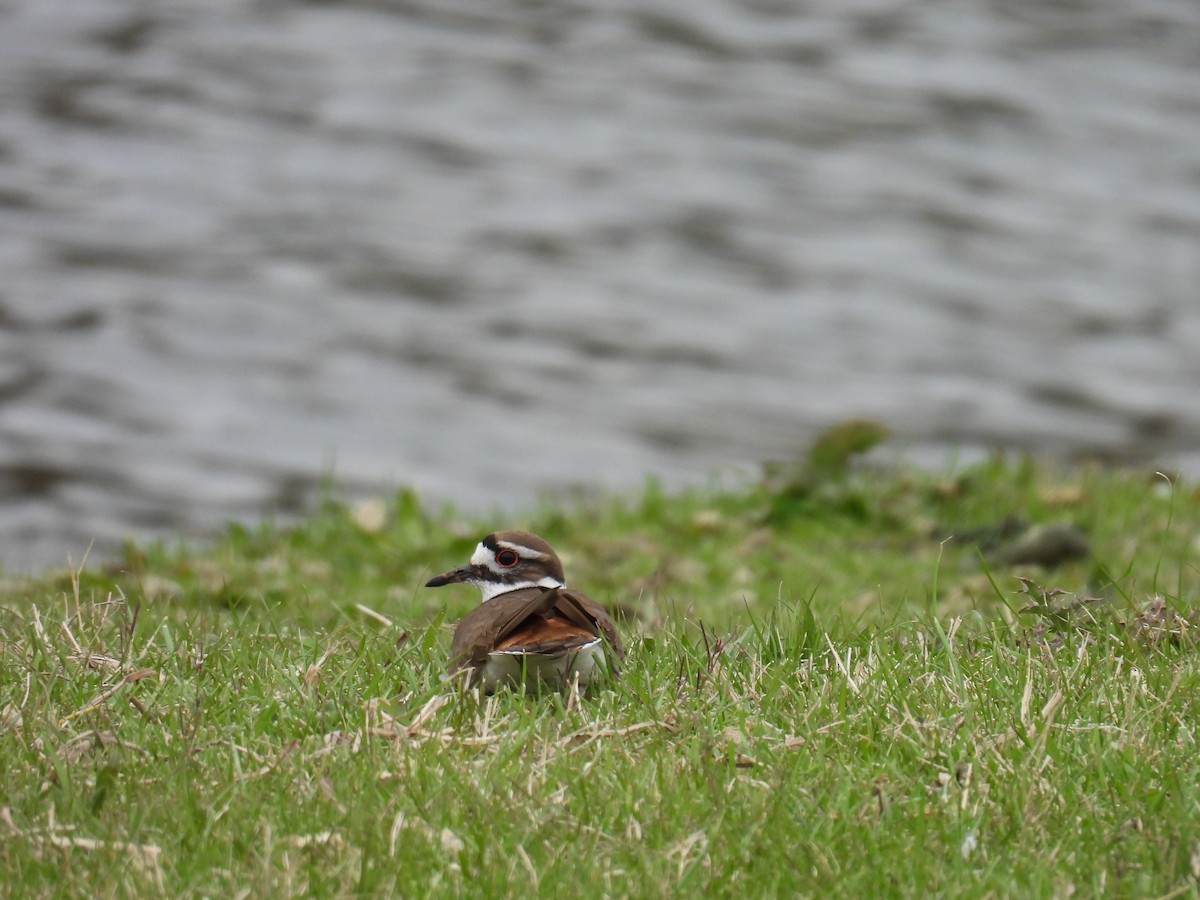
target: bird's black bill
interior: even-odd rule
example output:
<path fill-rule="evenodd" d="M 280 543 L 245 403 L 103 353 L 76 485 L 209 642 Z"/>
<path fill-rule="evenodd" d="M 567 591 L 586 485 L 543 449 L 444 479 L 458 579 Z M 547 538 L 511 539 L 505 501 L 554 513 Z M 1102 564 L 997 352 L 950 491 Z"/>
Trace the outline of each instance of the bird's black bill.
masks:
<path fill-rule="evenodd" d="M 434 577 L 426 583 L 426 587 L 437 587 L 455 583 L 460 583 L 468 580 L 470 574 L 470 570 L 466 568 L 461 568 L 449 571 Z"/>

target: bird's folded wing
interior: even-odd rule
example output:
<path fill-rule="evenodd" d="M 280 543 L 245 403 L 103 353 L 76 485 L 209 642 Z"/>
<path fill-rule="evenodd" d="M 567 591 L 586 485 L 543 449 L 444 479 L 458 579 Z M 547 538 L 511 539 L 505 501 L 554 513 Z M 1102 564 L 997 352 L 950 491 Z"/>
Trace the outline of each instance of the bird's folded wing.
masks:
<path fill-rule="evenodd" d="M 601 606 L 584 594 L 570 590 L 559 590 L 555 610 L 577 624 L 581 624 L 596 634 L 601 635 L 612 648 L 618 659 L 624 659 L 625 652 L 614 624 L 608 614 Z"/>
<path fill-rule="evenodd" d="M 500 595 L 476 607 L 462 619 L 456 629 L 452 642 L 449 667 L 452 672 L 469 665 L 481 665 L 495 646 L 531 616 L 542 614 L 554 607 L 557 590 L 533 587 Z"/>
<path fill-rule="evenodd" d="M 567 653 L 598 642 L 600 638 L 593 628 L 580 626 L 559 615 L 552 613 L 544 617 L 536 615 L 531 617 L 496 644 L 496 650 L 501 652 L 535 654 L 554 656 Z"/>
<path fill-rule="evenodd" d="M 500 595 L 476 607 L 461 620 L 453 637 L 449 666 L 452 672 L 467 666 L 482 665 L 489 654 L 499 646 L 515 650 L 518 643 L 525 652 L 554 653 L 580 646 L 584 633 L 603 637 L 612 648 L 619 661 L 624 659 L 625 651 L 614 625 L 604 609 L 582 593 L 565 589 L 532 587 Z M 552 625 L 542 645 L 534 632 L 557 618 L 562 624 Z M 529 635 L 517 634 L 532 616 L 543 621 L 529 624 Z"/>

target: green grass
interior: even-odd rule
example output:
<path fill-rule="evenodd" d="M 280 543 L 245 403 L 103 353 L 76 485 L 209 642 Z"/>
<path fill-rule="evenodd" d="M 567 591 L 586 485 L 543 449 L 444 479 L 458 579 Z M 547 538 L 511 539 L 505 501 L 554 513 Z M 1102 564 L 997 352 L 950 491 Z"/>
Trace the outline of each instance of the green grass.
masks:
<path fill-rule="evenodd" d="M 0 891 L 22 896 L 522 895 L 1197 896 L 1200 872 L 1200 671 L 1192 631 L 1200 502 L 1194 487 L 1144 473 L 994 460 L 948 475 L 831 465 L 781 467 L 759 484 L 667 494 L 652 483 L 631 496 L 573 497 L 500 522 L 424 508 L 410 492 L 358 509 L 329 499 L 312 518 L 292 527 L 233 528 L 210 547 L 130 547 L 120 564 L 6 582 L 0 592 Z M 586 697 L 458 694 L 441 680 L 451 624 L 478 600 L 471 589 L 422 590 L 428 576 L 463 561 L 482 534 L 500 527 L 529 527 L 561 549 L 570 581 L 622 614 L 631 654 L 619 685 Z M 1089 537 L 1091 554 L 1047 569 L 1002 563 L 991 536 L 1012 517 L 1039 524 L 1069 521 Z M 1019 574 L 1069 594 L 1020 593 Z"/>

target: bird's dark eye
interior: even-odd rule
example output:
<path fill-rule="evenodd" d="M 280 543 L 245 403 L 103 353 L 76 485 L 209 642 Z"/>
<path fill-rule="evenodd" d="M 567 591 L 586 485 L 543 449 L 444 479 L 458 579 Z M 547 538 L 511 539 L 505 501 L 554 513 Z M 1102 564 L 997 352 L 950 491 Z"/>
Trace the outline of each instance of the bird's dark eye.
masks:
<path fill-rule="evenodd" d="M 505 568 L 513 567 L 519 562 L 519 555 L 514 551 L 510 549 L 502 549 L 496 554 L 495 558 L 498 565 Z"/>

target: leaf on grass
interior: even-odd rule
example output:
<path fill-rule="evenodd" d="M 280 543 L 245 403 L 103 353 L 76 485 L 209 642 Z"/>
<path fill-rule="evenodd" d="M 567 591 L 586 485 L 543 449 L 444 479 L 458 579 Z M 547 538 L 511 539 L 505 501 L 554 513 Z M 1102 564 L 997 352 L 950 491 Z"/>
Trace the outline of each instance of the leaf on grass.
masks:
<path fill-rule="evenodd" d="M 702 855 L 707 852 L 708 840 L 706 833 L 702 830 L 698 830 L 691 833 L 684 839 L 673 845 L 666 853 L 666 857 L 679 856 L 677 877 L 681 878 L 692 859 L 693 851 L 697 851 L 697 855 Z"/>
<path fill-rule="evenodd" d="M 662 720 L 652 720 L 636 723 L 625 727 L 587 730 L 576 732 L 564 738 L 564 742 L 588 741 L 600 738 L 621 737 L 641 731 L 658 728 L 671 732 L 677 732 L 678 728 L 674 725 L 674 720 L 669 718 Z"/>
<path fill-rule="evenodd" d="M 386 628 L 390 628 L 394 627 L 394 621 L 385 615 L 374 610 L 361 603 L 355 603 L 354 608 L 363 615 L 377 622 Z M 407 637 L 407 631 L 404 636 Z"/>
<path fill-rule="evenodd" d="M 92 750 L 110 744 L 116 743 L 116 735 L 110 731 L 101 732 L 93 731 L 88 731 L 73 738 L 58 749 L 58 756 L 67 762 L 73 764 L 77 762 Z"/>
<path fill-rule="evenodd" d="M 1017 612 L 1035 614 L 1049 619 L 1065 620 L 1073 614 L 1084 610 L 1101 602 L 1101 598 L 1087 595 L 1078 595 L 1059 588 L 1047 588 L 1027 577 L 1017 576 L 1017 580 L 1022 583 L 1019 592 L 1031 597 L 1031 602 Z"/>
<path fill-rule="evenodd" d="M 1173 643 L 1181 643 L 1190 638 L 1194 638 L 1197 621 L 1197 613 L 1194 609 L 1186 616 L 1169 607 L 1162 596 L 1156 595 L 1147 602 L 1129 624 L 1131 632 L 1134 636 L 1149 643 L 1157 643 L 1165 641 Z"/>
<path fill-rule="evenodd" d="M 307 668 L 303 680 L 304 687 L 307 693 L 312 693 L 319 683 L 321 675 L 321 666 L 315 662 Z"/>
<path fill-rule="evenodd" d="M 114 685 L 102 692 L 82 707 L 64 717 L 59 723 L 60 727 L 80 716 L 98 709 L 109 699 L 127 685 L 158 674 L 157 670 L 150 668 L 143 668 L 129 673 Z"/>
<path fill-rule="evenodd" d="M 0 709 L 0 732 L 8 730 L 18 730 L 22 727 L 23 717 L 20 708 L 14 704 L 10 703 Z"/>
<path fill-rule="evenodd" d="M 339 850 L 345 849 L 346 843 L 342 837 L 336 833 L 329 831 L 323 831 L 318 833 L 303 835 L 293 835 L 282 838 L 282 842 L 292 847 L 299 848 L 305 848 L 319 846 L 329 846 Z"/>

